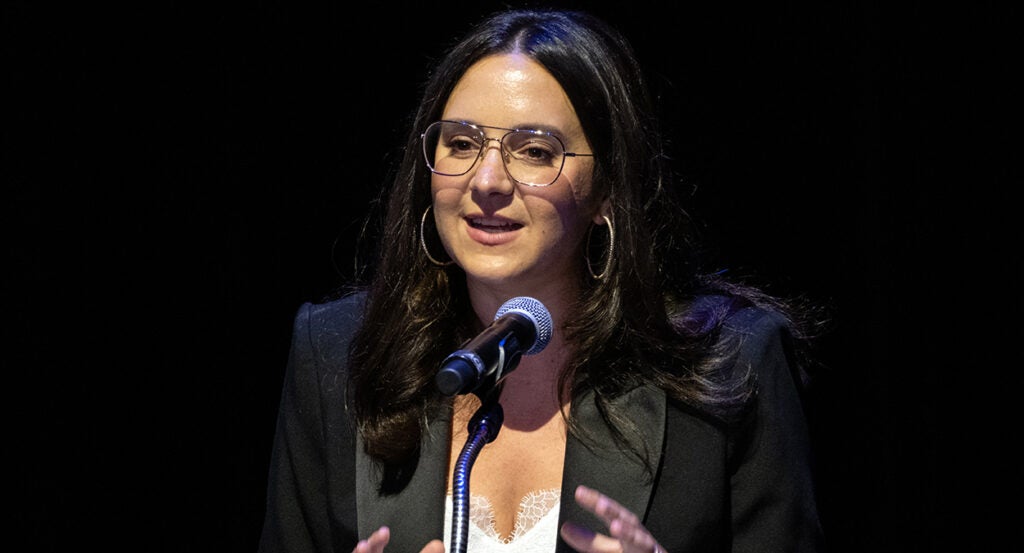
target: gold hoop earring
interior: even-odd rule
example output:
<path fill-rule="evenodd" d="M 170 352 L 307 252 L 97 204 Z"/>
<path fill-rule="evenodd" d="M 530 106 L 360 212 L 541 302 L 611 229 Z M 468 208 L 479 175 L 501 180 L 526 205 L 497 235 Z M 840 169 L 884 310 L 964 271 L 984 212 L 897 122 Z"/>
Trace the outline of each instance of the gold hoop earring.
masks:
<path fill-rule="evenodd" d="M 593 228 L 599 225 L 592 225 L 588 231 L 585 255 L 585 262 L 588 271 L 593 279 L 598 280 L 603 280 L 609 273 L 613 259 L 614 249 L 614 231 L 611 220 L 603 214 L 602 217 L 605 221 L 608 228 L 609 235 L 608 242 L 608 254 L 601 274 L 595 274 L 592 268 L 592 264 L 589 255 Z"/>
<path fill-rule="evenodd" d="M 452 264 L 455 262 L 451 260 L 445 262 L 438 261 L 431 255 L 428 249 L 425 236 L 425 222 L 429 213 L 433 206 L 428 205 L 421 219 L 420 232 L 420 240 L 421 246 L 426 256 L 431 263 L 437 266 L 444 267 Z"/>

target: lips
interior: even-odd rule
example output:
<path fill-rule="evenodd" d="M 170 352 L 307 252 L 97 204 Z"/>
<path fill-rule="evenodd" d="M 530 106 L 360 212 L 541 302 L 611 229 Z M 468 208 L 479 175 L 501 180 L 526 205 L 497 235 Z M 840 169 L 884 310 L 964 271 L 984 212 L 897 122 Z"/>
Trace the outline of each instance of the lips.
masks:
<path fill-rule="evenodd" d="M 523 225 L 507 219 L 499 217 L 466 217 L 466 221 L 471 228 L 490 233 L 501 233 L 514 231 L 523 227 Z"/>

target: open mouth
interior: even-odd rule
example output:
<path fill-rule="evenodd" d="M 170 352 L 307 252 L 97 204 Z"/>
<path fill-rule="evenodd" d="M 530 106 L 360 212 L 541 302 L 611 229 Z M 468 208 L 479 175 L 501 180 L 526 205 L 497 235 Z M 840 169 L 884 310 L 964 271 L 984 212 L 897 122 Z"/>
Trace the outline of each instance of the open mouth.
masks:
<path fill-rule="evenodd" d="M 466 218 L 467 222 L 472 228 L 491 233 L 500 233 L 513 231 L 523 227 L 522 224 L 516 223 L 503 219 L 479 218 Z"/>

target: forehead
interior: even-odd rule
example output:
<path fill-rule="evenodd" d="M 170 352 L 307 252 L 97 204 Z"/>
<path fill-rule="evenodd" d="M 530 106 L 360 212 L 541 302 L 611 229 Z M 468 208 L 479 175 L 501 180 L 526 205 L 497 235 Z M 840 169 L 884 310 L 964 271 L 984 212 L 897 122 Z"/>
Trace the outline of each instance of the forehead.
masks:
<path fill-rule="evenodd" d="M 444 107 L 443 119 L 462 120 L 483 125 L 511 128 L 538 128 L 553 131 L 569 138 L 582 136 L 581 126 L 568 96 L 551 74 L 533 59 L 521 54 L 501 54 L 481 59 L 469 68 L 455 86 Z"/>

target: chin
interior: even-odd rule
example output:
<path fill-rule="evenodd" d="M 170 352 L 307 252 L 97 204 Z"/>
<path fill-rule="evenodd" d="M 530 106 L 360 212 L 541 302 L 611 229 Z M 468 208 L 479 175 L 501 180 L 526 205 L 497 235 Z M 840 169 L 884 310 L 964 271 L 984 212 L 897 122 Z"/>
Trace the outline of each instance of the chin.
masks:
<path fill-rule="evenodd" d="M 490 284 L 502 284 L 522 278 L 524 274 L 521 266 L 508 263 L 501 260 L 492 260 L 470 259 L 465 262 L 460 264 L 467 276 L 467 278 Z"/>
<path fill-rule="evenodd" d="M 506 270 L 485 270 L 478 268 L 471 268 L 465 271 L 468 279 L 470 279 L 485 283 L 498 285 L 521 279 L 523 273 L 519 272 Z"/>

